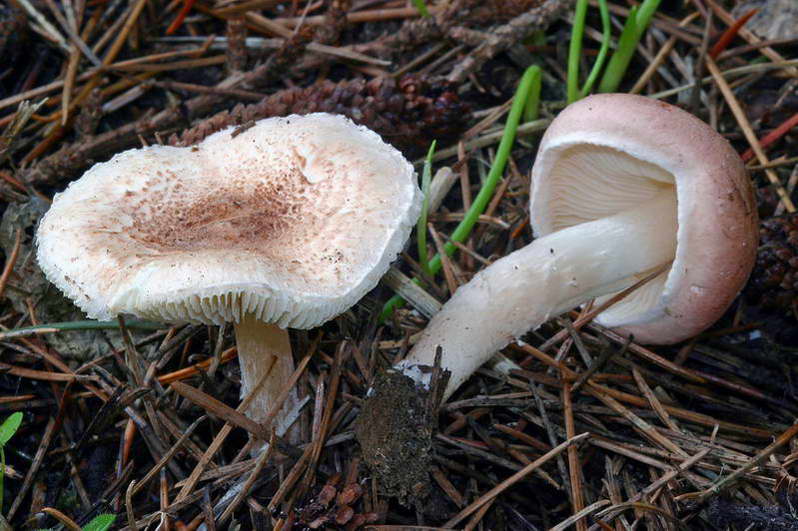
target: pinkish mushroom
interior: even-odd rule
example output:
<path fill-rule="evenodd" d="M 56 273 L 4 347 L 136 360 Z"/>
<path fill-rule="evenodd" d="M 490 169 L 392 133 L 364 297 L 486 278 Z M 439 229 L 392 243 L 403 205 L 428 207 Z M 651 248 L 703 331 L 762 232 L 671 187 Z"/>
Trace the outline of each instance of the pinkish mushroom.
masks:
<path fill-rule="evenodd" d="M 432 364 L 437 346 L 442 348 L 442 367 L 452 372 L 444 397 L 456 390 L 476 369 L 507 344 L 559 314 L 597 297 L 599 303 L 662 267 L 668 268 L 653 280 L 596 317 L 598 323 L 631 334 L 640 342 L 658 344 L 675 343 L 697 334 L 718 319 L 744 285 L 754 263 L 757 246 L 757 217 L 751 184 L 740 159 L 729 143 L 702 121 L 674 106 L 641 96 L 610 94 L 591 96 L 566 108 L 552 123 L 541 142 L 532 174 L 531 220 L 537 240 L 490 265 L 461 287 L 432 319 L 399 369 L 419 381 L 424 374 L 415 367 Z"/>
<path fill-rule="evenodd" d="M 244 395 L 267 373 L 267 377 L 246 413 L 257 422 L 264 419 L 294 370 L 286 328 L 312 328 L 343 312 L 373 288 L 402 248 L 420 211 L 420 194 L 413 169 L 403 156 L 375 133 L 341 116 L 320 113 L 263 120 L 240 132 L 231 128 L 215 133 L 194 147 L 153 146 L 127 151 L 91 168 L 84 176 L 55 197 L 37 232 L 38 260 L 47 277 L 92 318 L 107 319 L 123 313 L 170 322 L 235 323 Z"/>

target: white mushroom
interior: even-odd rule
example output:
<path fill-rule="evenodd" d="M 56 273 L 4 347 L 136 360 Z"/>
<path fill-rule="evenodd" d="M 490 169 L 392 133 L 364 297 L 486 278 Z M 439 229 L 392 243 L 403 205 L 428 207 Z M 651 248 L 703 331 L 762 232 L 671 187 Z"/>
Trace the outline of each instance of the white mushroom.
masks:
<path fill-rule="evenodd" d="M 566 108 L 554 121 L 542 139 L 532 175 L 531 219 L 537 238 L 529 245 L 493 263 L 460 288 L 431 321 L 400 367 L 406 374 L 421 378 L 417 365 L 432 365 L 437 346 L 442 348 L 442 367 L 452 372 L 445 394 L 445 399 L 499 349 L 550 318 L 599 296 L 609 297 L 665 265 L 671 267 L 639 290 L 598 316 L 598 323 L 624 331 L 644 343 L 673 343 L 688 338 L 709 326 L 722 314 L 745 283 L 754 261 L 757 245 L 757 219 L 751 184 L 738 155 L 720 135 L 695 117 L 671 105 L 638 96 L 611 94 L 589 97 Z"/>
<path fill-rule="evenodd" d="M 257 422 L 263 419 L 294 369 L 285 327 L 312 328 L 343 312 L 373 288 L 401 250 L 420 211 L 420 196 L 412 167 L 397 150 L 383 142 L 377 134 L 341 116 L 318 114 L 265 119 L 238 134 L 231 128 L 215 133 L 196 146 L 182 148 L 155 146 L 123 152 L 94 167 L 55 198 L 38 231 L 38 260 L 46 276 L 92 318 L 105 319 L 124 313 L 171 322 L 235 323 L 244 395 L 267 370 L 270 376 L 246 413 Z"/>

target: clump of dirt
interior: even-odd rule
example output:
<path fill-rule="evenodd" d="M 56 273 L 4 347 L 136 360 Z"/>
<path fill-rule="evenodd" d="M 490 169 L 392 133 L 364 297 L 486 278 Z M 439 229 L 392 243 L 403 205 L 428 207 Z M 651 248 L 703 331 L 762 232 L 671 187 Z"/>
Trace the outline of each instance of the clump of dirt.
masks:
<path fill-rule="evenodd" d="M 361 446 L 364 460 L 377 477 L 382 493 L 399 498 L 400 502 L 407 505 L 423 500 L 428 494 L 428 478 L 432 457 L 432 438 L 435 414 L 431 406 L 430 391 L 419 386 L 410 378 L 394 370 L 388 370 L 377 377 L 355 428 L 355 434 Z"/>

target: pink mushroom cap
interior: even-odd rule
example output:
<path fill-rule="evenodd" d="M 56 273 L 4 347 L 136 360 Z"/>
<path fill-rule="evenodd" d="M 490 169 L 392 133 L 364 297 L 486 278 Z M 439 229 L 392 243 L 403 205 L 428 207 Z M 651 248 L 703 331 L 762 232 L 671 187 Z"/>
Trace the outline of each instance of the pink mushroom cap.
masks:
<path fill-rule="evenodd" d="M 600 324 L 631 334 L 641 343 L 670 344 L 691 337 L 714 323 L 730 305 L 745 283 L 754 264 L 758 242 L 758 220 L 751 182 L 739 156 L 722 136 L 696 117 L 672 105 L 641 96 L 618 94 L 604 94 L 589 97 L 571 105 L 558 115 L 543 137 L 532 174 L 531 220 L 536 236 L 543 236 L 570 226 L 612 215 L 649 200 L 664 188 L 672 187 L 677 197 L 677 249 L 671 268 L 596 318 Z"/>

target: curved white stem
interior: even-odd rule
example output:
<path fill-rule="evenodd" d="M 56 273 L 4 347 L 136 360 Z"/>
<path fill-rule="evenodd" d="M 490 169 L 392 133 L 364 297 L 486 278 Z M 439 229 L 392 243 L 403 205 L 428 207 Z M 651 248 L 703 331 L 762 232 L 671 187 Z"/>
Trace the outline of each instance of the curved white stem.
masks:
<path fill-rule="evenodd" d="M 247 313 L 235 326 L 235 333 L 242 378 L 241 395 L 243 399 L 258 382 L 265 373 L 269 374 L 247 409 L 246 416 L 257 422 L 263 423 L 285 385 L 289 381 L 294 369 L 293 360 L 288 332 L 273 324 L 263 323 Z M 288 427 L 284 425 L 286 415 L 297 402 L 295 394 L 292 390 L 275 419 L 275 427 L 278 434 L 283 434 Z"/>
<path fill-rule="evenodd" d="M 480 366 L 499 350 L 528 331 L 538 327 L 550 319 L 593 298 L 629 287 L 655 267 L 673 260 L 675 255 L 677 226 L 675 192 L 669 187 L 655 198 L 634 209 L 609 217 L 573 226 L 537 239 L 527 246 L 499 260 L 480 272 L 468 283 L 460 287 L 439 313 L 432 318 L 419 340 L 399 367 L 407 374 L 418 380 L 420 373 L 412 368 L 416 364 L 433 365 L 436 346 L 442 347 L 442 367 L 452 372 L 444 396 L 444 401 Z"/>

